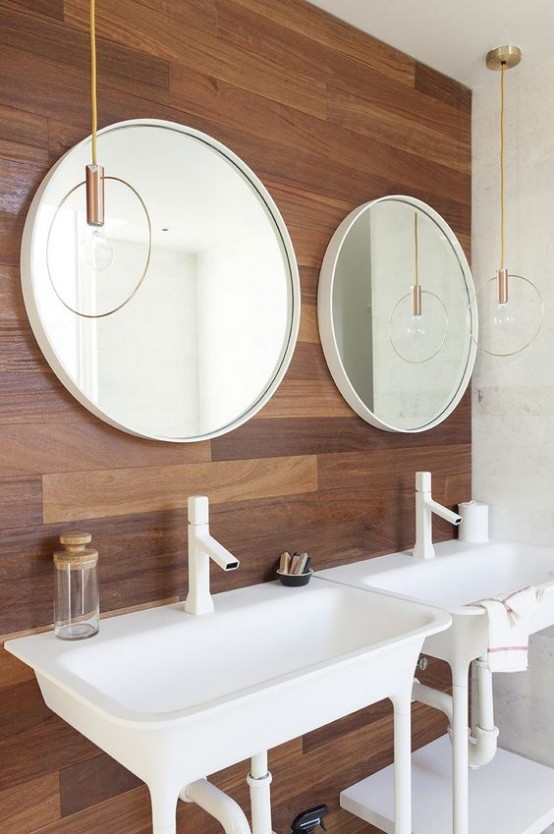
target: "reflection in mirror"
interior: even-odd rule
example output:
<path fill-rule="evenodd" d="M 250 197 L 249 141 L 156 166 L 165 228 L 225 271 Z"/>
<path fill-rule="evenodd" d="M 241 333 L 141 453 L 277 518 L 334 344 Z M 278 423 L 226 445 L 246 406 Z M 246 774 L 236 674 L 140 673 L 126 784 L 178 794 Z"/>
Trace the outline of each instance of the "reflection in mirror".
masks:
<path fill-rule="evenodd" d="M 111 424 L 137 435 L 183 442 L 215 436 L 240 425 L 261 408 L 275 390 L 288 367 L 297 335 L 300 305 L 297 267 L 286 227 L 272 199 L 256 176 L 230 150 L 203 134 L 169 122 L 137 121 L 113 125 L 98 134 L 98 148 L 110 176 L 105 181 L 106 220 L 104 237 L 92 236 L 85 217 L 84 186 L 80 181 L 89 153 L 89 139 L 72 149 L 48 175 L 35 198 L 27 220 L 22 251 L 22 277 L 27 310 L 38 342 L 58 377 L 85 406 Z"/>
<path fill-rule="evenodd" d="M 386 197 L 361 206 L 349 215 L 338 228 L 329 245 L 321 268 L 318 303 L 319 326 L 325 356 L 337 386 L 352 408 L 369 423 L 390 431 L 414 432 L 430 428 L 442 421 L 456 406 L 467 387 L 475 359 L 475 345 L 470 335 L 475 329 L 476 316 L 471 275 L 464 254 L 453 232 L 439 215 L 420 201 L 406 197 Z"/>

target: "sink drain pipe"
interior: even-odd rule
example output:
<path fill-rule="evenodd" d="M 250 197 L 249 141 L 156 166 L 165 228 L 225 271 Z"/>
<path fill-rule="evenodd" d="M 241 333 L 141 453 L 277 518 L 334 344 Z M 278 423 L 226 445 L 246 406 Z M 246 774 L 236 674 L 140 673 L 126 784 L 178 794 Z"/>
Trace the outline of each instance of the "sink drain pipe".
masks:
<path fill-rule="evenodd" d="M 238 803 L 206 779 L 200 779 L 190 784 L 181 792 L 180 797 L 184 802 L 194 802 L 218 821 L 227 834 L 272 834 L 270 788 L 272 777 L 268 769 L 267 751 L 252 756 L 250 774 L 245 778 L 250 789 L 252 828 Z"/>
<path fill-rule="evenodd" d="M 477 683 L 477 724 L 472 730 L 469 741 L 469 767 L 473 769 L 489 763 L 495 756 L 499 731 L 494 724 L 492 674 L 489 668 L 486 657 L 481 657 L 474 661 L 474 667 L 476 671 Z"/>
<path fill-rule="evenodd" d="M 180 799 L 186 802 L 194 802 L 219 822 L 227 834 L 251 834 L 249 823 L 244 813 L 238 804 L 229 796 L 206 779 L 199 779 L 186 787 L 180 794 Z"/>
<path fill-rule="evenodd" d="M 494 757 L 496 753 L 499 730 L 494 724 L 492 677 L 486 657 L 481 657 L 474 661 L 477 675 L 477 724 L 471 731 L 468 727 L 468 763 L 470 768 L 475 769 L 489 763 Z M 413 693 L 413 699 L 439 710 L 445 714 L 449 722 L 449 735 L 452 735 L 453 711 L 453 699 L 451 695 L 423 684 L 414 678 Z"/>
<path fill-rule="evenodd" d="M 272 776 L 268 769 L 268 763 L 267 750 L 252 757 L 250 774 L 245 778 L 250 789 L 251 814 L 252 818 L 252 834 L 272 834 L 271 815 L 270 785 L 272 780 Z"/>

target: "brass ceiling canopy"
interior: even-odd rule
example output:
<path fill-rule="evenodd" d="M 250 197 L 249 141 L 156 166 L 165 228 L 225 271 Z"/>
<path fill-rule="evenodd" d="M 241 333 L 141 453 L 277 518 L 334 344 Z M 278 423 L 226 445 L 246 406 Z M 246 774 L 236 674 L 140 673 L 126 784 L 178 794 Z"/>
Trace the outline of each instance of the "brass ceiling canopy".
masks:
<path fill-rule="evenodd" d="M 500 71 L 503 65 L 505 69 L 510 69 L 516 66 L 520 63 L 522 56 L 522 52 L 520 48 L 514 45 L 505 45 L 489 51 L 486 57 L 486 65 L 489 70 Z"/>

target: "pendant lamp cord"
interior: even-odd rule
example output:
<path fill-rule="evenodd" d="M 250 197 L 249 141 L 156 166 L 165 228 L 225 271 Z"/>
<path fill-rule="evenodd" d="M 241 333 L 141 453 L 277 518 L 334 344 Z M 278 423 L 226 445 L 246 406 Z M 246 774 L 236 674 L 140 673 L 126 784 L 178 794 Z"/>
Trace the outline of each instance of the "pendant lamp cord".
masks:
<path fill-rule="evenodd" d="M 506 66 L 504 60 L 501 64 L 500 83 L 500 246 L 501 250 L 500 265 L 501 269 L 504 269 L 505 253 L 505 234 L 504 189 L 504 81 Z"/>
<path fill-rule="evenodd" d="M 419 286 L 419 254 L 418 231 L 418 217 L 417 212 L 414 212 L 414 240 L 415 274 L 415 287 Z"/>
<path fill-rule="evenodd" d="M 90 0 L 90 38 L 91 60 L 91 105 L 92 127 L 92 165 L 97 166 L 97 79 L 96 56 L 96 42 L 95 19 L 95 0 Z"/>

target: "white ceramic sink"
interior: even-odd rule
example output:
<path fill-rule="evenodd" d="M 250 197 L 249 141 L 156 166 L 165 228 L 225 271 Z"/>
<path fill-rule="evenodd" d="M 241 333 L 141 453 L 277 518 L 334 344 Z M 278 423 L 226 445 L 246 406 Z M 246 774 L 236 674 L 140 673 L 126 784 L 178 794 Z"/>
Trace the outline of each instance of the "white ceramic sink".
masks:
<path fill-rule="evenodd" d="M 435 545 L 436 558 L 423 561 L 414 559 L 410 551 L 390 554 L 319 572 L 318 577 L 356 587 L 380 590 L 441 608 L 451 614 L 453 621 L 452 629 L 425 642 L 424 652 L 463 666 L 482 654 L 487 646 L 487 623 L 485 610 L 471 604 L 487 597 L 509 593 L 527 585 L 533 585 L 545 589 L 544 600 L 529 620 L 529 632 L 533 633 L 554 623 L 554 548 L 530 544 L 494 541 L 484 544 L 470 544 L 452 540 Z"/>
<path fill-rule="evenodd" d="M 199 616 L 185 614 L 182 603 L 104 619 L 98 636 L 83 642 L 64 642 L 47 633 L 9 640 L 5 648 L 34 669 L 47 706 L 149 784 L 154 806 L 154 832 L 173 832 L 176 799 L 187 784 L 229 765 L 294 738 L 385 697 L 400 698 L 410 691 L 415 664 L 424 639 L 450 625 L 448 614 L 415 603 L 313 579 L 309 586 L 289 589 L 274 582 L 214 595 L 215 613 Z"/>

